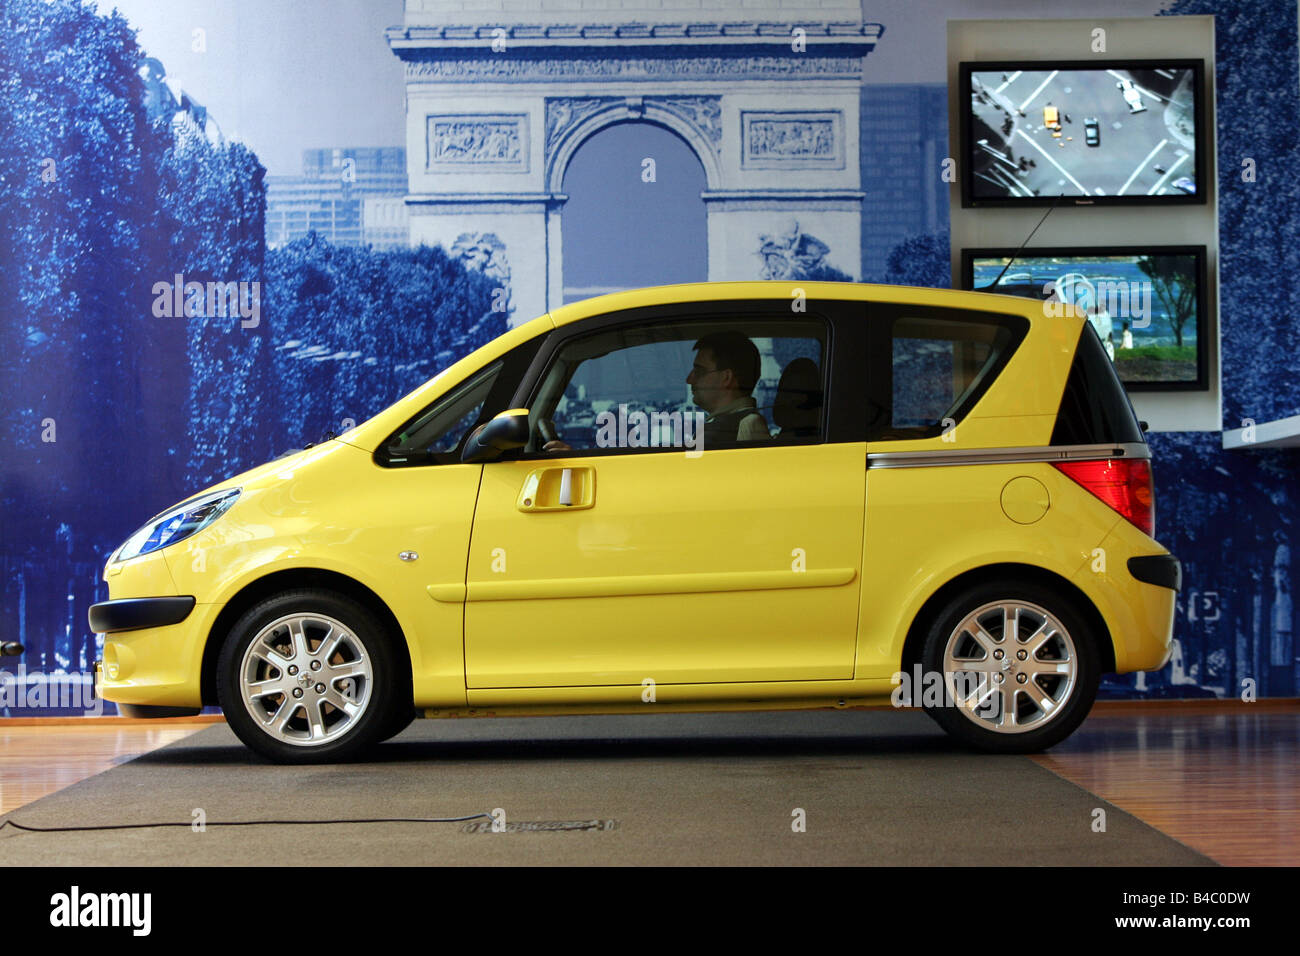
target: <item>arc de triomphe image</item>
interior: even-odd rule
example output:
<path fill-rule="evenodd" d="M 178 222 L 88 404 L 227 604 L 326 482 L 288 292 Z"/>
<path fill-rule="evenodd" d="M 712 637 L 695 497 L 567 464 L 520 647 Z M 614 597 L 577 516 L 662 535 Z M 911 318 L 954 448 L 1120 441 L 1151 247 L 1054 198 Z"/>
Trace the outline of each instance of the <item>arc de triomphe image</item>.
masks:
<path fill-rule="evenodd" d="M 884 28 L 862 20 L 859 0 L 744 0 L 646 0 L 635 6 L 607 0 L 406 0 L 405 25 L 387 30 L 388 44 L 405 65 L 410 241 L 456 249 L 508 277 L 513 324 L 563 304 L 564 270 L 565 171 L 582 143 L 613 124 L 648 123 L 667 129 L 687 144 L 703 168 L 709 280 L 797 277 L 810 266 L 824 266 L 857 279 L 861 269 L 861 191 L 858 114 L 863 62 Z"/>

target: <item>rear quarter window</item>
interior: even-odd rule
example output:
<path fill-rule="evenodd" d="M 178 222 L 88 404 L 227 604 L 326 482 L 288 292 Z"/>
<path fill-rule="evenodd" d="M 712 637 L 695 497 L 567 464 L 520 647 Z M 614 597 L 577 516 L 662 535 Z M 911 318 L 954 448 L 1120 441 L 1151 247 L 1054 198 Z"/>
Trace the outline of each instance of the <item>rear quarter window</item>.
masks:
<path fill-rule="evenodd" d="M 872 356 L 875 365 L 871 373 L 876 411 L 870 424 L 868 440 L 929 438 L 939 434 L 962 419 L 993 383 L 1028 331 L 1029 323 L 1025 317 L 948 309 L 889 306 L 874 314 Z"/>
<path fill-rule="evenodd" d="M 1128 396 L 1092 324 L 1085 321 L 1064 391 L 1051 441 L 1051 445 L 1084 445 L 1146 442 Z"/>

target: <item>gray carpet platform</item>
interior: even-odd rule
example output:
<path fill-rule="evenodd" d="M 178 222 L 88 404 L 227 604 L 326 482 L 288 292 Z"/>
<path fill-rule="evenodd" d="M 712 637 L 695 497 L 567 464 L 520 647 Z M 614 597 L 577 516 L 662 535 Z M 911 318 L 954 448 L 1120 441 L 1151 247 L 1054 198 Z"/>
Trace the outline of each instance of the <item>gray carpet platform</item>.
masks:
<path fill-rule="evenodd" d="M 504 809 L 506 832 L 491 832 L 490 822 L 420 824 L 412 823 L 185 828 L 65 833 L 0 832 L 0 865 L 268 865 L 285 866 L 541 864 L 664 865 L 1214 865 L 1209 859 L 1023 757 L 993 757 L 963 752 L 921 713 L 809 712 L 469 720 L 420 720 L 361 764 L 283 768 L 262 762 L 243 747 L 225 725 L 216 725 L 16 810 L 7 817 L 31 826 L 60 827 L 190 820 L 199 807 L 210 824 L 227 820 L 323 820 L 362 817 L 458 817 Z M 1092 832 L 1095 807 L 1107 811 L 1106 833 Z M 796 808 L 806 815 L 806 832 L 791 831 Z"/>

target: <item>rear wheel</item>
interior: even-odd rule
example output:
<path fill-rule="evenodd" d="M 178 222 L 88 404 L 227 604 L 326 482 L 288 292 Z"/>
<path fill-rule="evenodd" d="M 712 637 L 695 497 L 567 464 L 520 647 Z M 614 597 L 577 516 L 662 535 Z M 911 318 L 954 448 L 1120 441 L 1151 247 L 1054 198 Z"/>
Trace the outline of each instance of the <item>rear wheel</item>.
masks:
<path fill-rule="evenodd" d="M 1085 719 L 1095 699 L 1100 676 L 1096 637 L 1071 601 L 1043 586 L 1008 581 L 974 586 L 951 599 L 933 620 L 924 645 L 922 662 L 927 673 L 942 674 L 944 700 L 925 699 L 926 711 L 950 734 L 967 745 L 990 752 L 1027 753 L 1045 749 L 1065 739 Z"/>
<path fill-rule="evenodd" d="M 218 697 L 231 728 L 252 750 L 279 763 L 314 763 L 350 760 L 384 737 L 411 709 L 411 702 L 401 689 L 391 637 L 368 609 L 349 598 L 328 591 L 298 590 L 275 596 L 251 608 L 231 629 L 218 660 Z"/>

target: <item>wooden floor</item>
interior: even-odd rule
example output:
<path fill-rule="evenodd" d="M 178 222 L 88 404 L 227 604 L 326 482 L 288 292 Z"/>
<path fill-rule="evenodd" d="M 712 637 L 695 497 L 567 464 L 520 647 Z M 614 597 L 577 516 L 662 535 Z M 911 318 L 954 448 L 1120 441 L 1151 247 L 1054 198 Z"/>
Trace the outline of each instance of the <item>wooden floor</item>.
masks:
<path fill-rule="evenodd" d="M 1157 703 L 1100 704 L 1078 732 L 1048 753 L 1034 757 L 1035 761 L 1128 812 L 1175 839 L 1225 865 L 1300 866 L 1300 700 L 1255 702 Z"/>
<path fill-rule="evenodd" d="M 1229 865 L 1300 865 L 1300 700 L 1259 702 L 1099 703 L 1081 729 L 1049 753 L 1031 759 L 1217 861 Z M 221 718 L 207 717 L 136 721 L 119 718 L 89 718 L 0 720 L 0 813 L 5 813 L 130 759 L 190 735 Z"/>
<path fill-rule="evenodd" d="M 158 720 L 92 718 L 34 718 L 0 719 L 0 813 L 5 813 L 143 754 L 193 734 L 221 718 L 206 717 Z"/>

